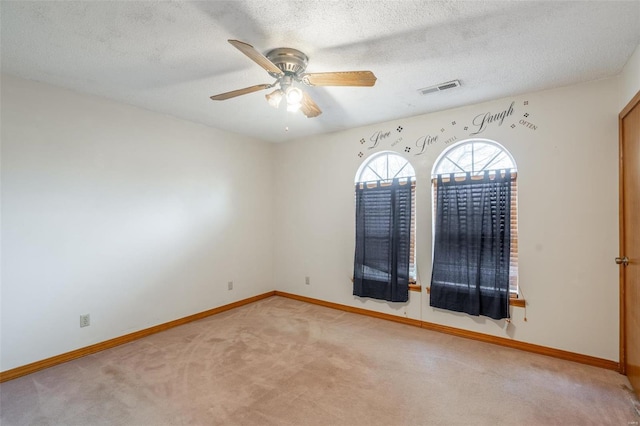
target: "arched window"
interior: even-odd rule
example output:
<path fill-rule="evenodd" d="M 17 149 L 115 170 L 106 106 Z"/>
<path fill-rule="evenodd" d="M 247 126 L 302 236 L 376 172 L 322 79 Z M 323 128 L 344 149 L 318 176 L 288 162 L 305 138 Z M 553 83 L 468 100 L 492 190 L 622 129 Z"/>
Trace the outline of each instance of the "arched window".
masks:
<path fill-rule="evenodd" d="M 394 152 L 381 152 L 366 159 L 360 167 L 355 177 L 356 209 L 356 250 L 354 266 L 354 295 L 394 301 L 406 301 L 408 297 L 408 285 L 416 283 L 415 250 L 415 171 L 407 159 Z"/>
<path fill-rule="evenodd" d="M 365 160 L 358 170 L 355 181 L 356 183 L 378 181 L 387 181 L 396 178 L 410 178 L 415 180 L 415 171 L 407 159 L 396 153 L 392 152 L 381 152 Z"/>
<path fill-rule="evenodd" d="M 451 302 L 453 293 L 461 299 L 451 304 L 458 306 L 454 310 L 468 312 L 473 309 L 465 305 L 467 301 L 463 300 L 461 288 L 472 285 L 468 282 L 477 280 L 477 287 L 472 290 L 487 297 L 478 304 L 493 303 L 493 298 L 506 292 L 512 297 L 517 297 L 518 289 L 517 181 L 517 169 L 514 159 L 506 149 L 496 142 L 482 139 L 474 139 L 461 142 L 450 147 L 441 154 L 435 163 L 432 174 L 432 182 L 434 206 L 433 222 L 434 234 L 434 269 L 432 277 L 432 295 L 434 286 L 447 293 L 436 297 Z M 498 281 L 503 283 L 500 288 L 492 287 Z M 475 275 L 484 275 L 482 279 Z"/>
<path fill-rule="evenodd" d="M 443 152 L 436 161 L 432 175 L 433 178 L 439 174 L 448 174 L 453 173 L 459 176 L 465 175 L 468 171 L 473 175 L 478 175 L 482 173 L 486 170 L 491 171 L 509 169 L 516 171 L 515 163 L 509 152 L 499 144 L 493 141 L 480 139 L 459 142 Z"/>

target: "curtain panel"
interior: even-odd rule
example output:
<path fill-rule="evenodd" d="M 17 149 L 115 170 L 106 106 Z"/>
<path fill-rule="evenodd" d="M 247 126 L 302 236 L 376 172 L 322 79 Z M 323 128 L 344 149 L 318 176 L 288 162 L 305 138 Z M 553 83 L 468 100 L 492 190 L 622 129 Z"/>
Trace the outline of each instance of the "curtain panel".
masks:
<path fill-rule="evenodd" d="M 412 188 L 411 179 L 394 179 L 390 183 L 382 182 L 362 183 L 356 184 L 356 245 L 354 267 L 354 282 L 353 295 L 367 297 L 395 302 L 408 302 L 408 291 L 409 273 Z"/>
<path fill-rule="evenodd" d="M 511 174 L 508 170 L 491 174 L 487 171 L 480 177 L 471 177 L 468 172 L 463 180 L 456 180 L 452 173 L 448 179 L 439 174 L 436 180 L 436 210 L 433 269 L 431 281 L 430 306 L 465 313 L 476 316 L 481 315 L 496 319 L 509 318 L 510 221 L 511 203 Z"/>

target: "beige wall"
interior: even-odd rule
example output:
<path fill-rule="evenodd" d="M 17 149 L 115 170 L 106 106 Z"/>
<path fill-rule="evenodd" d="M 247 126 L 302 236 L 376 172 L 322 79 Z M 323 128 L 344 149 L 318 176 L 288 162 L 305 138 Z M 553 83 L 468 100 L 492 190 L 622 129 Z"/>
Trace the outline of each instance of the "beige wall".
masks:
<path fill-rule="evenodd" d="M 272 145 L 121 104 L 2 75 L 2 244 L 1 367 L 2 371 L 272 290 Z M 91 327 L 79 328 L 79 314 L 91 314 Z M 234 280 L 235 288 L 228 292 L 227 281 Z"/>
<path fill-rule="evenodd" d="M 625 107 L 640 90 L 640 43 L 634 53 L 627 62 L 621 74 L 621 97 L 620 110 Z"/>
<path fill-rule="evenodd" d="M 480 104 L 277 145 L 276 150 L 276 243 L 275 284 L 280 290 L 339 303 L 503 337 L 613 360 L 618 360 L 618 272 L 613 260 L 617 252 L 617 79 L 610 79 Z M 417 254 L 419 278 L 423 288 L 429 285 L 431 264 L 431 200 L 430 175 L 435 159 L 448 145 L 470 137 L 485 114 L 495 115 L 508 110 L 513 102 L 513 112 L 500 126 L 496 120 L 475 136 L 497 141 L 509 150 L 517 162 L 519 186 L 520 283 L 528 305 L 526 323 L 523 308 L 512 308 L 512 324 L 433 309 L 426 293 L 411 292 L 408 304 L 390 303 L 353 297 L 350 279 L 353 267 L 354 233 L 354 205 L 353 182 L 358 167 L 370 155 L 383 150 L 397 151 L 411 162 L 417 173 Z M 426 136 L 439 138 L 421 154 L 419 148 Z M 376 134 L 389 133 L 373 150 L 371 140 Z M 311 285 L 305 285 L 304 276 L 311 277 Z"/>

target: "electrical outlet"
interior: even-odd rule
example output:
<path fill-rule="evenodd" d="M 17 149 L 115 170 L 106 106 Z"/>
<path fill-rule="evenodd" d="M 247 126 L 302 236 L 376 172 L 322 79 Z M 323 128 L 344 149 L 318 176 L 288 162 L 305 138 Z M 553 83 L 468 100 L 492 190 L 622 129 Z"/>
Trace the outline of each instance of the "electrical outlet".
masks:
<path fill-rule="evenodd" d="M 80 327 L 86 327 L 90 325 L 90 314 L 83 314 L 85 315 L 80 315 Z"/>
<path fill-rule="evenodd" d="M 228 290 L 232 290 L 233 288 L 233 281 L 229 281 L 228 284 Z"/>
<path fill-rule="evenodd" d="M 306 285 L 310 285 L 310 278 L 309 276 L 305 276 L 305 283 Z"/>

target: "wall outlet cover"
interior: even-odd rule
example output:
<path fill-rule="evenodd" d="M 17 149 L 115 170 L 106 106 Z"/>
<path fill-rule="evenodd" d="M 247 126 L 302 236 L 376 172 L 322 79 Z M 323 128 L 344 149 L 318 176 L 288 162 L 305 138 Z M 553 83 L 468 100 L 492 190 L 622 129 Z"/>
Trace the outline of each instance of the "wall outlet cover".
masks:
<path fill-rule="evenodd" d="M 83 314 L 85 315 L 80 315 L 80 327 L 86 327 L 90 325 L 90 314 Z"/>

